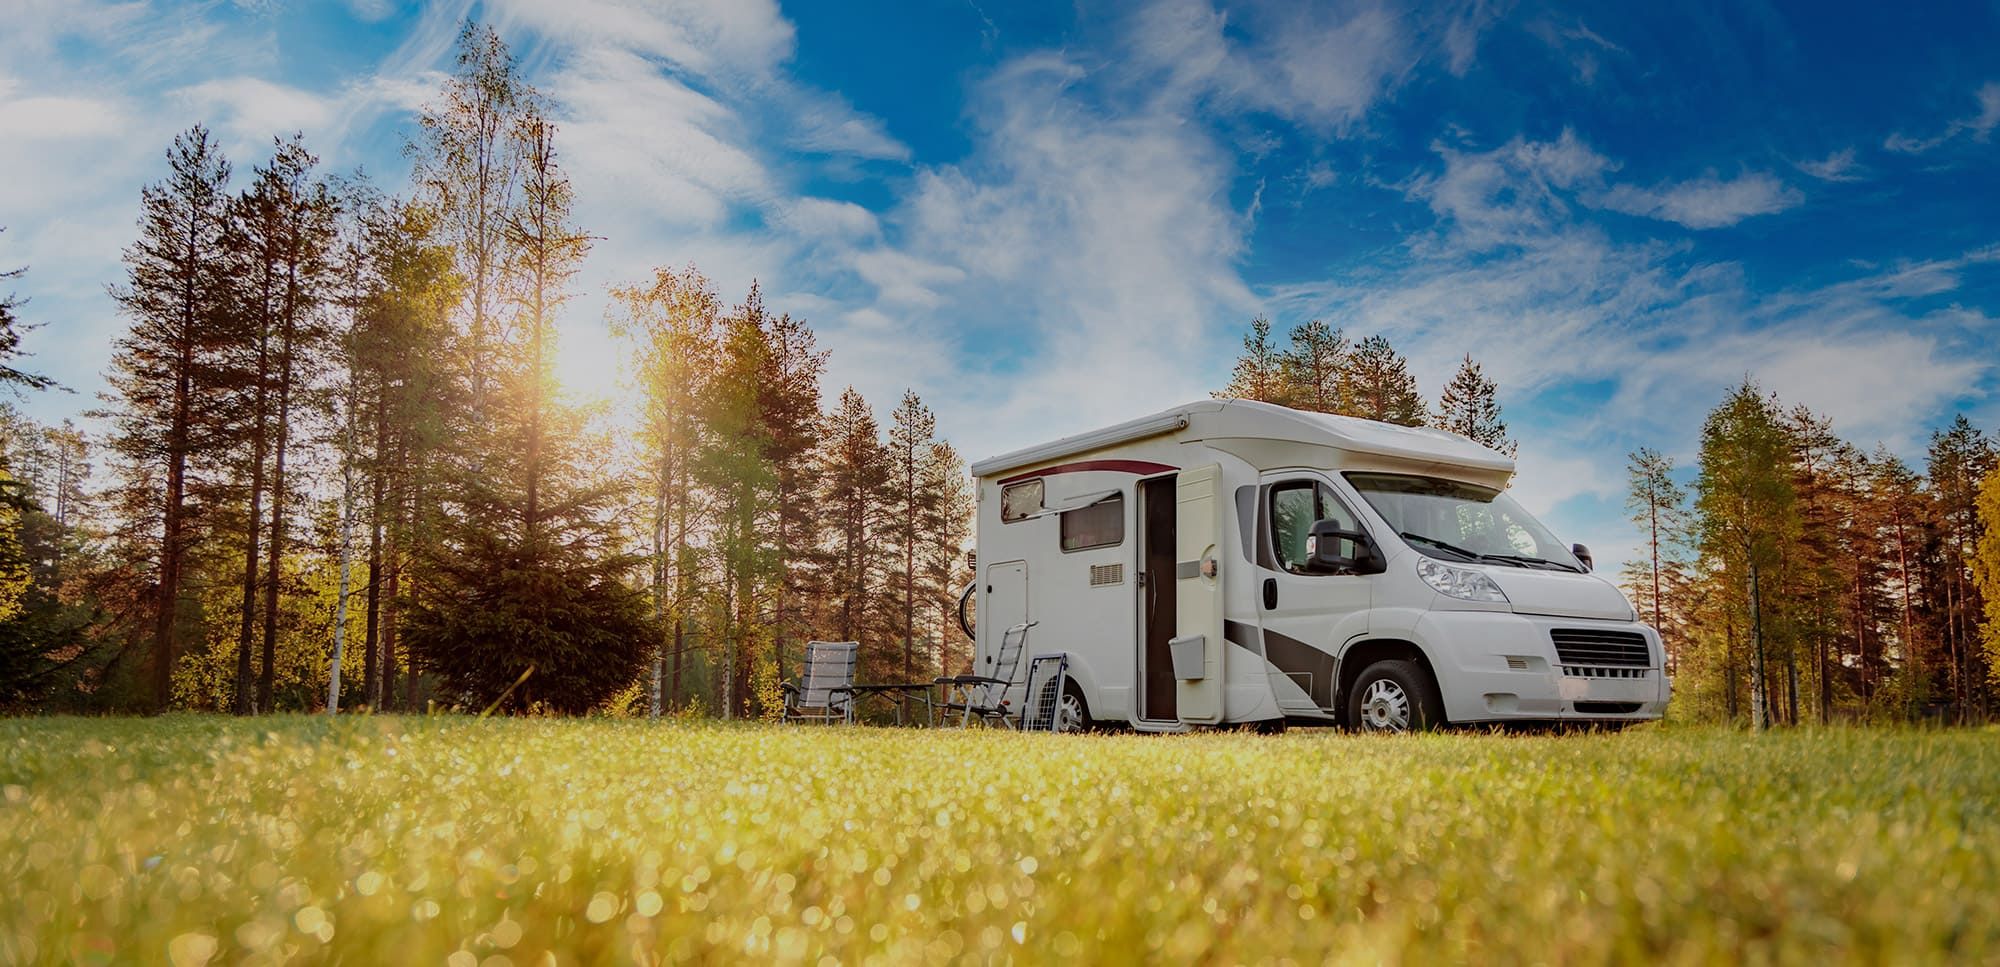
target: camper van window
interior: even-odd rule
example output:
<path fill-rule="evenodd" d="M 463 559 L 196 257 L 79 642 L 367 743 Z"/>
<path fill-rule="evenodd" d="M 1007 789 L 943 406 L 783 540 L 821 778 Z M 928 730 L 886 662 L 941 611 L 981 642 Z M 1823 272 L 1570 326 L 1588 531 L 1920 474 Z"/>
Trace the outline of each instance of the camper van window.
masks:
<path fill-rule="evenodd" d="M 1060 516 L 1061 549 L 1065 552 L 1112 546 L 1122 543 L 1124 526 L 1123 494 L 1112 496 L 1085 507 L 1063 512 Z"/>
<path fill-rule="evenodd" d="M 1001 515 L 1003 523 L 1011 523 L 1038 514 L 1043 508 L 1044 482 L 1038 478 L 1004 486 L 1001 491 Z"/>
<path fill-rule="evenodd" d="M 1344 530 L 1360 530 L 1353 515 L 1326 484 L 1306 479 L 1277 484 L 1271 491 L 1271 515 L 1273 544 L 1280 567 L 1293 574 L 1308 574 L 1307 540 L 1315 523 L 1322 520 L 1337 521 Z"/>

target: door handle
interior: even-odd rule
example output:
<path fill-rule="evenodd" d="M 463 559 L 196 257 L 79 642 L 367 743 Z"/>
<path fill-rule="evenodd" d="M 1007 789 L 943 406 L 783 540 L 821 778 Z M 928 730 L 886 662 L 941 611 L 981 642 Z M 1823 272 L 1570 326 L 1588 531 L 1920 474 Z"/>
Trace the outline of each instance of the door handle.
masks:
<path fill-rule="evenodd" d="M 1274 610 L 1277 606 L 1278 587 L 1274 578 L 1268 578 L 1264 580 L 1262 589 L 1263 605 L 1266 610 Z"/>

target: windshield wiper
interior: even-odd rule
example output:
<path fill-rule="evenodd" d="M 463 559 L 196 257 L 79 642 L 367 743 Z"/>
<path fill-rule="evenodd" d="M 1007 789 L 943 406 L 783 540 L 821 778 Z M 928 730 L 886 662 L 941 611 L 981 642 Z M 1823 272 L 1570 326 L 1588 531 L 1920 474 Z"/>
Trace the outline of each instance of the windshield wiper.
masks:
<path fill-rule="evenodd" d="M 1411 532 L 1399 532 L 1399 536 L 1411 541 L 1420 542 L 1461 556 L 1470 561 L 1488 560 L 1489 556 L 1434 538 Z M 1525 563 L 1510 560 L 1502 556 L 1493 556 L 1489 559 L 1498 560 L 1525 568 Z"/>
<path fill-rule="evenodd" d="M 1494 554 L 1481 555 L 1487 559 L 1499 560 L 1529 564 L 1542 564 L 1576 573 L 1586 573 L 1584 568 L 1544 558 L 1522 555 Z"/>

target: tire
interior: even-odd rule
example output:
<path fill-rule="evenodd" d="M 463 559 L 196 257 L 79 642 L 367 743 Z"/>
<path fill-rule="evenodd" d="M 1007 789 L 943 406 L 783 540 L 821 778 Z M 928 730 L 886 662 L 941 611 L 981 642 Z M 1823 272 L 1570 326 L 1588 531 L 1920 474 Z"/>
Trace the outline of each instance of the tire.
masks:
<path fill-rule="evenodd" d="M 1058 703 L 1057 720 L 1055 730 L 1059 732 L 1080 732 L 1093 731 L 1097 728 L 1094 720 L 1090 717 L 1087 704 L 1079 687 L 1074 680 L 1065 677 L 1061 699 Z"/>
<path fill-rule="evenodd" d="M 1076 732 L 1095 731 L 1097 723 L 1089 716 L 1088 707 L 1080 688 L 1074 680 L 1065 675 L 1059 699 L 1055 703 L 1057 717 L 1052 732 Z M 1040 696 L 1047 696 L 1054 685 L 1049 683 L 1041 686 L 1039 692 Z"/>
<path fill-rule="evenodd" d="M 1350 689 L 1345 702 L 1344 724 L 1355 732 L 1392 733 L 1431 730 L 1445 724 L 1442 702 L 1435 682 L 1422 666 L 1408 660 L 1381 660 L 1365 668 Z"/>

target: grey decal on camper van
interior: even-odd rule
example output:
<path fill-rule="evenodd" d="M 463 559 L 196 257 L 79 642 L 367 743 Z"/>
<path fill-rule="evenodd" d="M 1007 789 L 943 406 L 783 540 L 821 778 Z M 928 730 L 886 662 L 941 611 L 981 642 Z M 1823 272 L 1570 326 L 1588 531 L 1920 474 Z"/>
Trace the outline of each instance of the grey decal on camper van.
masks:
<path fill-rule="evenodd" d="M 1236 644 L 1250 651 L 1261 655 L 1263 650 L 1258 639 L 1258 630 L 1256 626 L 1233 621 L 1224 621 L 1224 637 L 1226 641 Z"/>
<path fill-rule="evenodd" d="M 1306 676 L 1305 689 L 1313 701 L 1322 708 L 1331 708 L 1336 661 L 1333 655 L 1302 641 L 1266 628 L 1263 632 L 1265 656 L 1270 663 L 1289 676 Z"/>

